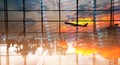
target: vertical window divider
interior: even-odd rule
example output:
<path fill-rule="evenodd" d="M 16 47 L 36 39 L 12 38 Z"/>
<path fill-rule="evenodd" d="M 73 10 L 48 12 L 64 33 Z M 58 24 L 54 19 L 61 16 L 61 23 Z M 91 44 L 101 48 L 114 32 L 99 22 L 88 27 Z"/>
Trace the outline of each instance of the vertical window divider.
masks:
<path fill-rule="evenodd" d="M 96 0 L 92 0 L 91 2 L 93 6 L 93 31 L 95 34 L 96 30 Z"/>
<path fill-rule="evenodd" d="M 110 16 L 110 27 L 112 27 L 114 23 L 114 20 L 113 17 L 114 19 L 113 15 L 114 17 L 113 11 L 114 7 L 113 2 L 115 0 L 111 0 L 111 5 Z"/>
<path fill-rule="evenodd" d="M 24 39 L 26 36 L 26 19 L 25 21 L 26 15 L 26 13 L 25 9 L 26 11 L 25 6 L 25 0 L 23 0 L 23 29 Z"/>
<path fill-rule="evenodd" d="M 79 4 L 78 1 L 79 0 L 76 0 L 76 22 L 78 26 L 78 4 Z M 78 34 L 79 30 L 78 32 L 78 27 L 77 25 L 76 27 L 76 39 L 78 38 Z"/>
<path fill-rule="evenodd" d="M 4 15 L 5 21 L 4 19 L 5 25 L 5 30 L 6 40 L 7 42 L 8 38 L 8 11 L 7 7 L 8 9 L 7 5 L 7 3 L 8 5 L 7 0 L 4 0 Z M 7 44 L 6 52 L 7 50 L 6 55 L 6 65 L 9 65 L 10 61 L 9 63 L 9 45 L 6 41 Z"/>
<path fill-rule="evenodd" d="M 42 4 L 43 4 L 42 0 L 40 0 L 40 4 L 41 8 L 40 8 L 41 10 L 40 9 L 41 13 L 41 22 L 42 34 L 42 39 L 44 34 L 43 29 L 43 11 L 42 7 L 43 8 Z"/>
<path fill-rule="evenodd" d="M 8 17 L 7 4 L 7 0 L 4 0 L 4 15 L 5 21 L 4 19 L 5 25 L 5 29 L 6 39 L 8 39 Z"/>
<path fill-rule="evenodd" d="M 61 31 L 61 0 L 59 0 L 59 37 L 60 39 Z"/>

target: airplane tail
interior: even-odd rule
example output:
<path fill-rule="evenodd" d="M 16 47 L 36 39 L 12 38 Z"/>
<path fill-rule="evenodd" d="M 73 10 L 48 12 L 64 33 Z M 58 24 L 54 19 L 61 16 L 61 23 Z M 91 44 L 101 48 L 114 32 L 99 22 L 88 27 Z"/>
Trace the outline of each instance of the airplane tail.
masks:
<path fill-rule="evenodd" d="M 88 23 L 87 22 L 84 26 L 83 24 L 83 27 L 87 27 Z"/>
<path fill-rule="evenodd" d="M 77 26 L 83 27 L 87 27 L 88 23 L 87 23 L 83 25 L 81 25 L 77 24 Z"/>

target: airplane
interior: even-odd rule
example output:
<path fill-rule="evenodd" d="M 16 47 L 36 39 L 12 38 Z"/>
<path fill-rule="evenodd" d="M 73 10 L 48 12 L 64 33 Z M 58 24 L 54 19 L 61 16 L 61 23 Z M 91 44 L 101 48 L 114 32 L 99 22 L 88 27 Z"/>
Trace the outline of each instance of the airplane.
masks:
<path fill-rule="evenodd" d="M 83 26 L 78 20 L 78 24 L 75 20 L 75 18 L 69 15 L 67 15 L 68 21 L 70 21 L 71 19 L 72 22 L 63 22 L 67 25 L 75 26 L 86 27 L 87 27 L 88 23 L 85 23 Z M 75 22 L 73 22 L 73 21 L 74 21 Z"/>
<path fill-rule="evenodd" d="M 73 26 L 78 26 L 83 27 L 87 27 L 88 23 L 87 23 L 83 25 L 75 23 L 65 22 L 64 21 L 65 24 Z"/>

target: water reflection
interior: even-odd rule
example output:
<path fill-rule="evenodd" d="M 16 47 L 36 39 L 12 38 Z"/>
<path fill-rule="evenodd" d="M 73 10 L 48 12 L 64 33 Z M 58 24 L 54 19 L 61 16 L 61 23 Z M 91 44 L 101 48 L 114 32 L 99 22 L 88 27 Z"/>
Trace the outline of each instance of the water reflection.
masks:
<path fill-rule="evenodd" d="M 0 65 L 44 65 L 42 64 L 47 65 L 102 65 L 100 64 L 107 65 L 119 65 L 120 52 L 119 35 L 119 28 L 110 27 L 108 28 L 100 29 L 95 33 L 79 33 L 77 37 L 73 36 L 72 39 L 68 38 L 68 35 L 67 37 L 59 38 L 52 38 L 52 40 L 50 41 L 46 38 L 15 38 L 5 39 L 7 40 L 1 39 L 0 42 Z M 3 38 L 5 38 L 3 35 L 2 33 Z"/>

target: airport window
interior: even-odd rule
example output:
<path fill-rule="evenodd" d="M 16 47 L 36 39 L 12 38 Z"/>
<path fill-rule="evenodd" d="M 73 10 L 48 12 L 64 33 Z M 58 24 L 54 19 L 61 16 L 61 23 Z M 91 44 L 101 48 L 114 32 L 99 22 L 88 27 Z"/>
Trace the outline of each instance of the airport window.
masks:
<path fill-rule="evenodd" d="M 0 65 L 20 65 L 18 64 L 25 65 L 120 65 L 120 12 L 120 0 L 0 0 Z"/>
<path fill-rule="evenodd" d="M 45 31 L 47 27 L 46 28 L 46 24 L 49 24 L 53 26 L 48 27 L 50 30 L 50 32 L 56 32 L 60 34 L 63 32 L 67 33 L 72 32 L 76 32 L 80 33 L 85 32 L 93 32 L 96 30 L 94 29 L 100 28 L 99 23 L 100 22 L 103 24 L 107 24 L 107 26 L 112 25 L 114 25 L 114 23 L 118 23 L 119 19 L 119 14 L 117 15 L 113 15 L 119 13 L 119 9 L 118 5 L 120 5 L 118 2 L 120 1 L 118 0 L 101 0 L 103 1 L 95 0 L 60 0 L 19 0 L 21 1 L 15 0 L 0 0 L 1 4 L 0 5 L 0 10 L 6 10 L 4 11 L 0 11 L 0 21 L 2 21 L 3 22 L 5 18 L 5 22 L 15 22 L 16 20 L 17 24 L 19 22 L 23 23 L 23 25 L 19 27 L 21 27 L 23 28 L 23 32 L 41 32 L 43 33 L 48 31 Z M 32 26 L 31 28 L 30 25 L 33 25 L 33 28 L 37 26 L 37 28 L 36 30 L 32 30 Z M 83 26 L 89 26 L 87 27 L 80 27 Z M 69 22 L 72 22 L 72 24 L 69 24 Z M 85 29 L 87 30 L 85 31 L 81 31 Z M 105 27 L 105 25 L 101 25 L 104 26 L 101 28 Z M 108 23 L 103 23 L 107 21 Z M 4 23 L 7 24 L 11 24 L 9 23 Z M 38 24 L 38 25 L 36 24 L 37 22 Z M 16 27 L 18 26 L 16 25 L 15 25 Z M 8 27 L 4 28 L 7 29 L 7 28 Z M 10 29 L 9 27 L 8 31 Z M 55 30 L 54 28 L 55 26 Z M 33 23 L 34 22 L 36 23 Z M 78 26 L 79 25 L 81 26 Z"/>

